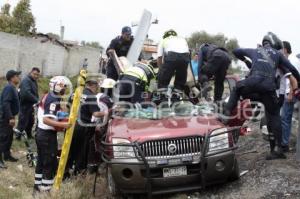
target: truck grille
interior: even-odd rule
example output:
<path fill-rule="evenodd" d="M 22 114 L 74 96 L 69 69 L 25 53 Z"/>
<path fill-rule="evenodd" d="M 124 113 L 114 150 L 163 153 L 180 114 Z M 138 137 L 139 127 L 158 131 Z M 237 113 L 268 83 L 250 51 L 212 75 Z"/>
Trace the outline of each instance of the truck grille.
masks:
<path fill-rule="evenodd" d="M 141 148 L 144 154 L 147 159 L 151 158 L 164 158 L 180 156 L 193 155 L 200 154 L 201 152 L 201 148 L 203 141 L 204 138 L 200 137 L 192 137 L 190 138 L 183 138 L 171 140 L 161 140 L 149 141 L 141 144 Z"/>

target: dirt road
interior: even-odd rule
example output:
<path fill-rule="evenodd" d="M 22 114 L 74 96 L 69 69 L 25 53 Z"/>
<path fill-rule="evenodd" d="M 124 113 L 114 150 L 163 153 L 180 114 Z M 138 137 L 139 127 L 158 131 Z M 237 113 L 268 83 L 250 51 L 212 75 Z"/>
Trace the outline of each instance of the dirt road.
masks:
<path fill-rule="evenodd" d="M 181 194 L 160 198 L 169 199 L 182 199 L 186 198 L 193 199 L 244 199 L 256 199 L 260 198 L 264 199 L 268 199 L 272 198 L 276 199 L 289 198 L 293 199 L 300 198 L 300 163 L 297 162 L 295 158 L 295 144 L 296 137 L 292 136 L 292 151 L 287 154 L 287 160 L 280 160 L 266 161 L 265 157 L 269 149 L 268 142 L 263 139 L 260 133 L 257 132 L 249 136 L 240 138 L 239 143 L 239 148 L 237 151 L 238 157 L 240 164 L 240 170 L 243 171 L 248 170 L 249 172 L 244 175 L 237 181 L 211 187 L 201 191 L 193 193 Z"/>

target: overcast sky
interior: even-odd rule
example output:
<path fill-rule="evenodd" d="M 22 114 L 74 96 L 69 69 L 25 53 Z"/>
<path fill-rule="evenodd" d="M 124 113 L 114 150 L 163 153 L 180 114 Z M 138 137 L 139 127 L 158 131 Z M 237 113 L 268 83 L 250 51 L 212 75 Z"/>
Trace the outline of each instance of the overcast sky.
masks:
<path fill-rule="evenodd" d="M 143 9 L 147 9 L 153 13 L 153 17 L 159 19 L 159 24 L 150 26 L 149 38 L 159 41 L 164 31 L 170 28 L 174 29 L 181 35 L 185 37 L 189 36 L 192 32 L 203 30 L 213 34 L 222 33 L 231 38 L 237 38 L 242 47 L 255 47 L 257 43 L 260 43 L 263 36 L 266 32 L 271 31 L 275 33 L 283 40 L 289 40 L 295 52 L 300 53 L 300 1 L 298 0 L 183 0 L 129 0 L 125 1 L 119 0 L 35 0 L 31 0 L 33 13 L 36 19 L 37 31 L 45 33 L 51 32 L 59 34 L 60 20 L 65 27 L 65 39 L 72 40 L 98 41 L 105 47 L 109 44 L 110 40 L 120 33 L 122 26 L 130 25 L 132 21 L 138 21 L 142 15 Z M 0 5 L 7 1 L 14 5 L 19 0 L 0 0 Z"/>

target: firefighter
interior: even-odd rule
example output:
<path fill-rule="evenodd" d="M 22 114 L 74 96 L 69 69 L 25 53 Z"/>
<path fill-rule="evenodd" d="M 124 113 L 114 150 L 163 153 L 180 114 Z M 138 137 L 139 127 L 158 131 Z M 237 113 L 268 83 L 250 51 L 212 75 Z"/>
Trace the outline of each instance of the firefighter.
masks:
<path fill-rule="evenodd" d="M 34 191 L 49 191 L 54 183 L 54 179 L 56 172 L 58 162 L 57 161 L 58 150 L 57 135 L 57 128 L 63 129 L 67 129 L 71 126 L 68 122 L 62 121 L 58 121 L 57 114 L 61 108 L 60 103 L 65 92 L 67 86 L 68 80 L 65 76 L 55 76 L 50 80 L 49 87 L 49 92 L 42 99 L 39 105 L 38 110 L 38 126 L 36 136 L 37 153 L 38 153 L 37 161 L 37 165 L 35 171 L 35 176 Z"/>
<path fill-rule="evenodd" d="M 81 104 L 78 118 L 74 129 L 74 133 L 72 141 L 70 150 L 70 154 L 68 162 L 68 168 L 72 168 L 74 164 L 74 174 L 76 175 L 83 172 L 87 169 L 88 159 L 88 154 L 90 146 L 90 141 L 93 137 L 95 133 L 95 123 L 91 121 L 93 116 L 97 118 L 102 117 L 107 115 L 109 113 L 105 112 L 106 111 L 101 112 L 97 104 L 97 100 L 96 95 L 99 87 L 98 83 L 98 79 L 94 77 L 87 77 L 86 84 L 81 97 Z"/>
<path fill-rule="evenodd" d="M 90 172 L 91 173 L 96 172 L 98 167 L 98 165 L 101 161 L 101 149 L 100 147 L 101 141 L 103 137 L 106 133 L 108 125 L 108 120 L 111 118 L 108 116 L 99 118 L 92 116 L 92 122 L 96 122 L 95 134 L 91 140 L 90 141 L 90 145 L 88 157 L 88 168 Z M 101 83 L 100 88 L 100 93 L 96 94 L 97 104 L 99 108 L 103 113 L 105 111 L 111 113 L 110 109 L 111 110 L 113 106 L 113 99 L 112 101 L 113 95 L 113 89 L 116 83 L 113 79 L 107 78 Z"/>
<path fill-rule="evenodd" d="M 129 50 L 134 39 L 135 38 L 131 35 L 132 33 L 132 31 L 130 27 L 126 26 L 122 28 L 121 36 L 118 36 L 112 40 L 106 52 L 108 57 L 110 57 L 110 54 L 115 51 L 118 57 L 124 56 L 125 57 L 126 57 Z M 112 59 L 109 59 L 108 64 L 107 62 L 106 72 L 107 78 L 110 78 L 116 81 L 119 77 L 118 73 L 115 67 Z"/>
<path fill-rule="evenodd" d="M 282 132 L 280 114 L 280 108 L 276 93 L 276 69 L 280 67 L 282 72 L 287 73 L 290 71 L 299 83 L 300 77 L 298 72 L 295 68 L 284 56 L 279 50 L 282 48 L 282 41 L 273 33 L 269 32 L 263 39 L 262 46 L 256 49 L 243 49 L 239 48 L 234 50 L 233 53 L 237 58 L 245 62 L 250 69 L 250 73 L 246 79 L 239 81 L 231 93 L 229 100 L 225 107 L 225 115 L 229 116 L 232 110 L 236 107 L 237 103 L 241 96 L 244 98 L 249 98 L 252 100 L 259 101 L 264 104 L 266 111 L 267 124 L 269 131 L 270 147 L 271 151 L 266 158 L 267 160 L 278 159 L 285 159 L 286 157 L 283 153 L 281 144 L 282 138 Z M 247 58 L 251 59 L 251 63 L 248 59 Z"/>
<path fill-rule="evenodd" d="M 217 102 L 222 100 L 222 97 L 224 89 L 224 82 L 230 63 L 231 65 L 231 60 L 230 56 L 228 52 L 225 48 L 222 48 L 212 44 L 204 44 L 200 46 L 199 55 L 198 67 L 200 68 L 199 73 L 198 75 L 200 84 L 203 89 L 202 93 L 205 98 L 207 97 L 208 85 L 208 80 L 213 77 L 215 77 L 214 84 L 214 101 Z"/>
<path fill-rule="evenodd" d="M 120 101 L 124 101 L 134 103 L 139 103 L 144 101 L 145 94 L 149 89 L 150 84 L 151 80 L 155 79 L 156 77 L 153 66 L 152 65 L 141 62 L 137 62 L 136 64 L 132 66 L 127 68 L 123 74 L 121 76 L 119 84 L 119 93 Z"/>
<path fill-rule="evenodd" d="M 157 63 L 159 68 L 158 75 L 158 90 L 162 92 L 166 92 L 172 77 L 175 75 L 174 90 L 182 94 L 187 78 L 187 71 L 188 63 L 190 62 L 190 58 L 188 45 L 185 39 L 181 37 L 179 37 L 175 31 L 171 29 L 165 32 L 163 36 L 163 40 L 160 43 L 158 49 L 158 55 Z"/>
<path fill-rule="evenodd" d="M 19 159 L 14 158 L 11 154 L 10 149 L 12 144 L 13 138 L 13 128 L 15 125 L 15 118 L 19 111 L 19 100 L 16 88 L 20 81 L 19 75 L 22 73 L 13 70 L 9 70 L 6 74 L 6 78 L 9 83 L 4 87 L 0 97 L 0 168 L 7 168 L 3 161 L 2 155 L 4 155 L 4 160 L 7 161 L 15 162 Z"/>

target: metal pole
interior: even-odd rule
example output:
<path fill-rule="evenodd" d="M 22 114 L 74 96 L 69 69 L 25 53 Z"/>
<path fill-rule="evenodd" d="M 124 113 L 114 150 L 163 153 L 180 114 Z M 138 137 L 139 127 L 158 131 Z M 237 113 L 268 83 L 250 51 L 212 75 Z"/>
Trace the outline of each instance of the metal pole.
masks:
<path fill-rule="evenodd" d="M 297 137 L 296 152 L 296 159 L 299 163 L 300 161 L 300 100 L 298 103 L 298 126 Z"/>

